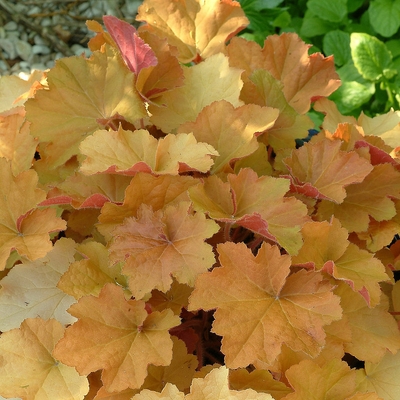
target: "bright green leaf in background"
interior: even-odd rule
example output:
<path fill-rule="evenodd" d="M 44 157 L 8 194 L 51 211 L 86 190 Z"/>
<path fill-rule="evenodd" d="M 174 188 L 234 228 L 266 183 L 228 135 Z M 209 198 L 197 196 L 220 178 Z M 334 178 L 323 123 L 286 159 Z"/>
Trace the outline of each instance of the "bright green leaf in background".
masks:
<path fill-rule="evenodd" d="M 385 44 L 376 38 L 365 33 L 352 33 L 350 42 L 351 52 L 354 64 L 361 75 L 366 79 L 372 81 L 378 81 L 385 74 L 385 70 L 388 69 L 392 59 L 390 52 L 386 48 Z"/>
<path fill-rule="evenodd" d="M 381 35 L 385 37 L 389 37 L 394 35 L 398 30 L 400 26 L 400 0 L 375 0 L 370 2 L 370 6 L 368 10 L 371 24 L 376 31 Z"/>

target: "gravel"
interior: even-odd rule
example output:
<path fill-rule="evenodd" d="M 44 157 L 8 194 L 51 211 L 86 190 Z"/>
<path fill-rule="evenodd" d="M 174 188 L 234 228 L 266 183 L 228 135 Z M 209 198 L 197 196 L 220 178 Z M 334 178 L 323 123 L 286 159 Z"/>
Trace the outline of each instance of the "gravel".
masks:
<path fill-rule="evenodd" d="M 87 43 L 93 33 L 88 31 L 85 24 L 86 20 L 96 20 L 102 24 L 102 15 L 113 15 L 130 23 L 134 23 L 137 10 L 142 1 L 128 0 L 0 0 L 0 76 L 9 75 L 17 75 L 26 80 L 33 70 L 45 70 L 52 67 L 56 59 L 71 55 L 91 54 L 87 47 Z"/>

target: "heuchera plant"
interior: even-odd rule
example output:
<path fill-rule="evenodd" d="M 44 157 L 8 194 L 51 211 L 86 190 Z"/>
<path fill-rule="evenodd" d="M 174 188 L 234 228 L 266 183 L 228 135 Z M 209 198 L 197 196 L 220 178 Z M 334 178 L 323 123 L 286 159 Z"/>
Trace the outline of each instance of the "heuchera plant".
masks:
<path fill-rule="evenodd" d="M 138 399 L 285 399 L 350 399 L 355 400 L 398 399 L 400 395 L 400 336 L 399 332 L 400 288 L 392 272 L 400 267 L 400 242 L 391 242 L 400 229 L 399 113 L 393 111 L 375 118 L 342 116 L 327 97 L 341 85 L 331 57 L 308 53 L 309 48 L 294 32 L 266 38 L 264 46 L 234 36 L 249 23 L 238 3 L 230 0 L 189 1 L 145 0 L 136 18 L 144 23 L 138 30 L 113 16 L 103 17 L 106 30 L 96 21 L 87 22 L 96 35 L 89 44 L 93 55 L 60 59 L 49 72 L 33 74 L 28 82 L 11 76 L 1 78 L 0 195 L 0 331 L 0 395 L 25 399 Z M 326 115 L 320 133 L 304 141 L 313 125 L 307 114 L 311 108 Z"/>

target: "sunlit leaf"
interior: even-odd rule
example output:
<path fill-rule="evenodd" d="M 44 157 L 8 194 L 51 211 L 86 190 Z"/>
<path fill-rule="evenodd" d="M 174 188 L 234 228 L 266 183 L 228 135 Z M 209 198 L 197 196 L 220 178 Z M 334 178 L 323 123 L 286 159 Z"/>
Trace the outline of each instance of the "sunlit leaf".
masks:
<path fill-rule="evenodd" d="M 61 398 L 67 400 L 82 400 L 89 389 L 87 378 L 79 375 L 75 369 L 61 363 L 51 355 L 55 345 L 62 337 L 64 333 L 64 327 L 57 321 L 53 319 L 46 321 L 39 318 L 25 320 L 19 329 L 15 329 L 2 333 L 0 341 L 0 352 L 1 356 L 0 371 L 0 394 L 6 397 L 19 397 L 24 400 L 37 399 L 52 399 Z"/>
<path fill-rule="evenodd" d="M 251 104 L 235 108 L 230 103 L 225 100 L 221 100 L 204 107 L 194 122 L 189 122 L 184 124 L 179 127 L 178 132 L 192 132 L 199 142 L 205 142 L 213 146 L 218 152 L 215 162 L 211 169 L 211 173 L 215 174 L 220 171 L 225 169 L 229 170 L 230 164 L 231 163 L 252 153 L 259 148 L 256 136 L 257 132 L 262 132 L 270 128 L 274 123 L 278 115 L 278 111 L 268 107 L 261 107 Z"/>
<path fill-rule="evenodd" d="M 45 192 L 37 188 L 38 177 L 35 171 L 31 170 L 24 171 L 15 177 L 12 174 L 10 163 L 4 158 L 0 158 L 0 269 L 4 269 L 7 258 L 12 250 L 16 250 L 21 256 L 25 256 L 30 260 L 35 260 L 45 256 L 52 247 L 49 237 L 49 232 L 63 230 L 66 222 L 56 217 L 56 213 L 54 209 L 36 209 L 37 204 L 45 199 Z"/>
<path fill-rule="evenodd" d="M 258 360 L 271 364 L 281 350 L 283 342 L 296 351 L 302 351 L 314 357 L 318 355 L 325 343 L 324 326 L 341 317 L 341 310 L 338 298 L 331 293 L 333 288 L 327 281 L 323 281 L 321 273 L 303 270 L 289 275 L 291 258 L 287 255 L 280 255 L 278 247 L 263 243 L 255 258 L 243 243 L 227 243 L 218 245 L 219 260 L 222 266 L 199 276 L 196 282 L 194 291 L 189 299 L 189 310 L 217 308 L 212 331 L 223 337 L 222 350 L 225 355 L 225 363 L 230 368 L 244 367 Z"/>
<path fill-rule="evenodd" d="M 230 0 L 221 1 L 215 0 L 204 2 L 197 0 L 187 0 L 183 2 L 172 2 L 168 0 L 145 0 L 138 10 L 137 20 L 148 22 L 145 28 L 161 37 L 166 37 L 170 45 L 177 47 L 180 61 L 189 62 L 198 56 L 205 58 L 222 51 L 227 40 L 246 26 L 249 22 L 238 2 Z"/>
<path fill-rule="evenodd" d="M 215 101 L 224 100 L 230 102 L 235 108 L 243 104 L 239 99 L 240 91 L 244 82 L 240 79 L 241 70 L 237 68 L 233 68 L 229 66 L 228 58 L 221 53 L 210 57 L 203 62 L 192 67 L 184 67 L 185 85 L 169 91 L 161 95 L 157 102 L 163 106 L 154 105 L 150 105 L 149 110 L 152 115 L 151 121 L 165 132 L 168 133 L 177 128 L 182 124 L 186 122 L 194 121 L 202 109 Z"/>
<path fill-rule="evenodd" d="M 166 207 L 165 211 L 154 211 L 149 207 L 143 206 L 139 209 L 137 218 L 131 217 L 113 231 L 114 238 L 109 248 L 111 260 L 116 261 L 125 261 L 122 273 L 128 276 L 129 287 L 136 299 L 141 299 L 154 288 L 166 293 L 170 288 L 173 276 L 181 283 L 193 286 L 197 275 L 210 269 L 215 261 L 211 246 L 203 241 L 218 231 L 219 227 L 214 221 L 206 220 L 204 214 L 200 213 L 193 215 L 188 211 L 189 203 L 181 202 L 178 207 L 170 206 Z"/>
<path fill-rule="evenodd" d="M 54 353 L 55 357 L 68 365 L 74 366 L 80 374 L 86 374 L 103 368 L 102 380 L 108 391 L 120 391 L 127 388 L 138 388 L 142 385 L 147 374 L 147 368 L 148 364 L 159 365 L 169 365 L 172 358 L 172 341 L 168 332 L 170 328 L 179 324 L 179 318 L 173 315 L 172 311 L 155 312 L 148 314 L 145 309 L 145 302 L 136 300 L 126 300 L 121 288 L 112 284 L 106 284 L 100 293 L 99 297 L 89 296 L 82 297 L 77 303 L 70 307 L 69 312 L 79 320 L 68 328 L 64 336 L 57 344 Z"/>
<path fill-rule="evenodd" d="M 134 74 L 122 65 L 117 53 L 111 48 L 107 47 L 104 53 L 99 51 L 92 54 L 91 58 L 74 57 L 64 58 L 56 61 L 55 67 L 49 71 L 48 78 L 49 90 L 38 91 L 34 99 L 30 99 L 26 104 L 27 118 L 31 123 L 31 134 L 47 145 L 41 147 L 41 157 L 45 159 L 49 168 L 54 168 L 64 163 L 71 157 L 79 153 L 78 145 L 86 136 L 103 127 L 101 121 L 121 117 L 131 123 L 147 115 L 143 102 L 134 87 Z"/>
<path fill-rule="evenodd" d="M 117 132 L 110 132 L 105 130 L 97 131 L 81 143 L 80 148 L 83 154 L 87 156 L 82 165 L 81 170 L 84 174 L 94 174 L 99 172 L 118 173 L 129 175 L 133 175 L 137 172 L 148 172 L 156 174 L 169 174 L 176 175 L 183 172 L 194 171 L 207 172 L 213 163 L 211 156 L 217 156 L 218 152 L 209 144 L 198 142 L 192 133 L 174 135 L 170 134 L 158 140 L 152 137 L 147 130 L 126 131 L 120 127 Z"/>

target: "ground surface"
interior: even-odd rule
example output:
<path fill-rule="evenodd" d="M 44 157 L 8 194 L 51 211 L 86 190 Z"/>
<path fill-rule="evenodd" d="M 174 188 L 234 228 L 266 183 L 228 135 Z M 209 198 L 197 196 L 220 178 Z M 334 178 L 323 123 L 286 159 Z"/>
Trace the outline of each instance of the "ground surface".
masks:
<path fill-rule="evenodd" d="M 85 20 L 92 19 L 102 22 L 102 15 L 114 15 L 131 23 L 134 22 L 137 9 L 142 1 L 130 0 L 0 0 L 0 75 L 16 74 L 22 76 L 28 74 L 34 69 L 44 70 L 53 66 L 54 62 L 57 58 L 78 54 L 87 51 L 86 46 L 90 36 L 85 24 Z"/>

